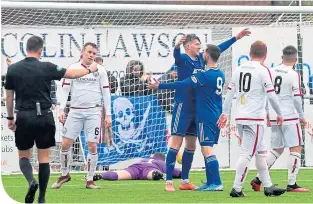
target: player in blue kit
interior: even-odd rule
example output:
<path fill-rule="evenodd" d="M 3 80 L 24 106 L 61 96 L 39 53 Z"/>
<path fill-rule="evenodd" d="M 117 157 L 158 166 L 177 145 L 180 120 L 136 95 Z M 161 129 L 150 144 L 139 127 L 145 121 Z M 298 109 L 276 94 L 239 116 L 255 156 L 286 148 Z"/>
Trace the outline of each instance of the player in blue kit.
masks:
<path fill-rule="evenodd" d="M 197 187 L 190 182 L 189 181 L 189 173 L 192 164 L 194 152 L 196 148 L 196 139 L 195 108 L 195 91 L 189 87 L 183 90 L 177 88 L 175 95 L 175 107 L 172 115 L 171 134 L 171 139 L 170 148 L 167 154 L 166 163 L 166 185 L 165 190 L 171 192 L 175 191 L 172 181 L 172 173 L 174 169 L 177 154 L 182 144 L 183 138 L 185 136 L 185 149 L 182 158 L 182 179 L 178 189 L 183 190 L 193 190 Z M 198 37 L 194 34 L 190 34 L 182 37 L 175 47 L 174 52 L 175 63 L 177 66 L 178 81 L 181 81 L 189 77 L 198 70 L 204 70 L 205 64 L 203 55 L 200 51 L 201 43 Z M 222 52 L 229 48 L 235 42 L 245 36 L 249 36 L 251 32 L 247 29 L 244 29 L 236 36 L 224 42 L 218 46 Z M 181 54 L 179 46 L 183 44 L 186 54 Z"/>
<path fill-rule="evenodd" d="M 213 146 L 218 143 L 220 130 L 217 126 L 217 122 L 222 112 L 222 91 L 225 80 L 224 72 L 217 67 L 217 62 L 221 52 L 220 48 L 217 46 L 209 44 L 203 54 L 204 61 L 206 65 L 205 70 L 200 71 L 194 75 L 184 80 L 171 83 L 160 84 L 156 79 L 156 83 L 151 83 L 146 87 L 153 89 L 176 89 L 176 93 L 179 90 L 185 90 L 188 88 L 195 90 L 196 112 L 196 129 L 199 142 L 201 146 L 201 150 L 205 160 L 207 182 L 202 186 L 194 189 L 200 191 L 223 191 L 223 186 L 221 182 L 219 171 L 219 164 L 213 150 Z M 188 92 L 185 92 L 186 97 L 188 97 Z"/>

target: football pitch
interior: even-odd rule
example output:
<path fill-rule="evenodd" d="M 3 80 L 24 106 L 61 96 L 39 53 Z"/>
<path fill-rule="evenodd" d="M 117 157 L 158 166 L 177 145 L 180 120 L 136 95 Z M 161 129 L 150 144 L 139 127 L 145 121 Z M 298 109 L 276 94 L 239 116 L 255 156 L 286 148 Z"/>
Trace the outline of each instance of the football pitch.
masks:
<path fill-rule="evenodd" d="M 137 181 L 98 181 L 97 184 L 101 186 L 101 189 L 95 189 L 91 190 L 85 188 L 85 182 L 83 179 L 84 174 L 71 174 L 72 178 L 70 182 L 64 184 L 61 188 L 56 190 L 48 188 L 46 199 L 48 203 L 313 203 L 313 169 L 300 169 L 298 177 L 298 184 L 303 187 L 308 188 L 312 191 L 308 193 L 286 193 L 279 197 L 268 197 L 264 196 L 263 192 L 254 192 L 249 185 L 250 180 L 255 176 L 256 171 L 250 170 L 244 186 L 244 191 L 247 197 L 243 198 L 232 198 L 228 195 L 232 187 L 235 171 L 222 171 L 221 176 L 224 186 L 224 192 L 206 192 L 184 191 L 179 191 L 177 186 L 181 180 L 173 180 L 176 187 L 176 192 L 170 193 L 164 191 L 164 181 L 145 181 L 141 180 Z M 11 175 L 9 176 L 2 176 L 2 181 L 7 194 L 16 201 L 23 203 L 27 188 L 26 182 L 23 175 Z M 281 187 L 286 187 L 287 183 L 287 170 L 271 170 L 271 176 L 274 184 L 278 184 Z M 205 178 L 205 173 L 202 171 L 198 172 L 194 171 L 189 175 L 194 184 L 199 185 Z M 57 178 L 59 174 L 52 174 L 49 183 L 49 188 Z M 35 202 L 38 200 L 36 196 Z"/>

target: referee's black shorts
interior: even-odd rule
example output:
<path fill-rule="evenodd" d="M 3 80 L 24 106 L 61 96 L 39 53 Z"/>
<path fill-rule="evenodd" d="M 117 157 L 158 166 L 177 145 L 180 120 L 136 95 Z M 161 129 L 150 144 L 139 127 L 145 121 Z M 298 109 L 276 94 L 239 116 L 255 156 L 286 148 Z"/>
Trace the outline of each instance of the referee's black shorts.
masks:
<path fill-rule="evenodd" d="M 41 112 L 42 115 L 37 115 L 36 110 L 24 111 L 18 111 L 16 117 L 15 143 L 18 150 L 27 150 L 33 147 L 35 141 L 37 149 L 46 149 L 55 146 L 55 134 L 56 130 L 54 118 L 51 109 L 43 110 Z"/>

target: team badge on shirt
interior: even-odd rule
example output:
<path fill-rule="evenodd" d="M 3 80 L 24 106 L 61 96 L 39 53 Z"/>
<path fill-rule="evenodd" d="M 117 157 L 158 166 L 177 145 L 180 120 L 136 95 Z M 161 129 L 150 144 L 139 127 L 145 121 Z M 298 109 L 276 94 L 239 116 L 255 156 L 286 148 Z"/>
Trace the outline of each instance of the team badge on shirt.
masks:
<path fill-rule="evenodd" d="M 194 83 L 197 83 L 197 78 L 193 75 L 192 74 L 191 78 Z"/>
<path fill-rule="evenodd" d="M 62 132 L 64 134 L 66 134 L 67 130 L 64 126 Z"/>
<path fill-rule="evenodd" d="M 92 74 L 96 77 L 98 77 L 99 76 L 99 72 L 95 72 Z"/>

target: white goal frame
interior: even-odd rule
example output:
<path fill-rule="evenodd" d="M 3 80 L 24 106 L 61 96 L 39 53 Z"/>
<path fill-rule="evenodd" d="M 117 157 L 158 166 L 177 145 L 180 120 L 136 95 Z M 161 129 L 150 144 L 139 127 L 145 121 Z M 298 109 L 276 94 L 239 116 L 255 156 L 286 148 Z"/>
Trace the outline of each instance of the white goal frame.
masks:
<path fill-rule="evenodd" d="M 166 12 L 210 12 L 233 13 L 313 13 L 313 7 L 309 6 L 232 6 L 226 5 L 228 6 L 196 5 L 170 5 L 138 4 L 111 4 L 103 3 L 105 4 L 95 3 L 67 3 L 33 2 L 16 2 L 2 1 L 0 5 L 4 8 L 29 9 L 51 9 L 82 10 L 91 10 L 114 11 L 147 11 L 151 12 L 155 11 Z"/>
<path fill-rule="evenodd" d="M 121 11 L 136 12 L 151 12 L 174 13 L 209 13 L 224 14 L 228 13 L 235 14 L 239 13 L 258 14 L 281 14 L 278 16 L 282 17 L 286 14 L 294 14 L 298 16 L 294 17 L 300 20 L 292 22 L 292 25 L 300 27 L 306 24 L 306 22 L 302 22 L 302 14 L 313 14 L 313 6 L 244 6 L 228 6 L 201 5 L 172 5 L 150 4 L 120 4 L 98 3 L 72 3 L 50 2 L 23 2 L 1 1 L 1 7 L 7 9 L 31 9 L 54 10 L 84 11 L 104 11 L 117 12 Z M 313 20 L 308 22 L 311 27 L 313 24 Z M 238 26 L 244 26 L 244 24 L 235 24 Z M 106 26 L 108 27 L 116 27 L 116 25 L 112 26 Z M 273 24 L 267 24 L 268 27 Z M 231 24 L 226 25 L 231 27 Z M 259 26 L 263 27 L 264 25 Z M 32 27 L 30 24 L 30 28 Z"/>

